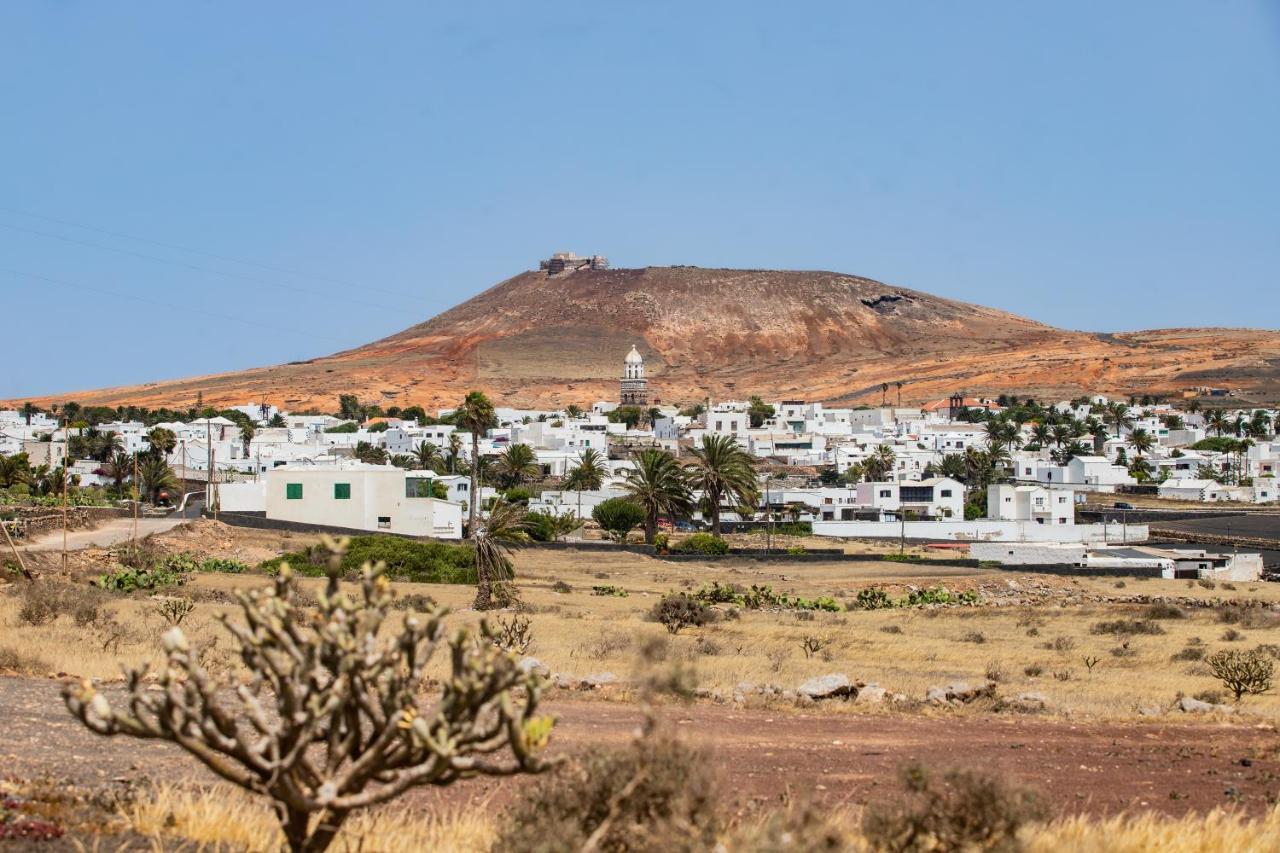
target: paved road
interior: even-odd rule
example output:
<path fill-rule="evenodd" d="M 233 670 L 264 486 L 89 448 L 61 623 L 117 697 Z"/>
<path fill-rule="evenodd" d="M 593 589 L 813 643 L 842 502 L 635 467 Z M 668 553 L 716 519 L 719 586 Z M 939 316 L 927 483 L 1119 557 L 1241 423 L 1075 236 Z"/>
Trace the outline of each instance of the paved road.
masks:
<path fill-rule="evenodd" d="M 69 550 L 79 550 L 91 547 L 107 547 L 130 539 L 133 534 L 133 518 L 111 518 L 95 529 L 69 531 L 67 535 L 67 546 Z M 167 531 L 183 523 L 184 518 L 171 516 L 162 518 L 143 518 L 138 521 L 138 537 Z M 49 551 L 60 551 L 63 546 L 63 536 L 60 529 L 36 538 L 26 545 L 20 546 L 19 550 L 32 552 Z"/>

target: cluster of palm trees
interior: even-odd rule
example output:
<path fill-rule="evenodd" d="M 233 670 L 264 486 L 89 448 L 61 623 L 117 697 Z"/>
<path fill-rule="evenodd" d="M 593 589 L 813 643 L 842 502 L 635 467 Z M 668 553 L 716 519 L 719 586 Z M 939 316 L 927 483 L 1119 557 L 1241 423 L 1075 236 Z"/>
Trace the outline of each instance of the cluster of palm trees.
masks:
<path fill-rule="evenodd" d="M 1249 418 L 1238 412 L 1233 420 L 1223 409 L 1215 409 L 1206 413 L 1205 422 L 1207 427 L 1220 437 L 1230 432 L 1234 437 L 1260 439 L 1272 435 L 1273 422 L 1270 414 L 1264 410 L 1255 410 Z"/>
<path fill-rule="evenodd" d="M 683 465 L 672 453 L 656 448 L 641 449 L 633 458 L 634 467 L 626 475 L 622 485 L 627 497 L 644 510 L 645 542 L 653 544 L 659 521 L 663 516 L 673 519 L 689 516 L 695 508 L 694 490 L 700 490 L 703 496 L 701 509 L 709 520 L 712 533 L 719 536 L 721 508 L 725 504 L 754 509 L 759 499 L 759 480 L 750 456 L 740 447 L 732 436 L 704 435 L 700 444 L 692 449 L 693 462 Z"/>

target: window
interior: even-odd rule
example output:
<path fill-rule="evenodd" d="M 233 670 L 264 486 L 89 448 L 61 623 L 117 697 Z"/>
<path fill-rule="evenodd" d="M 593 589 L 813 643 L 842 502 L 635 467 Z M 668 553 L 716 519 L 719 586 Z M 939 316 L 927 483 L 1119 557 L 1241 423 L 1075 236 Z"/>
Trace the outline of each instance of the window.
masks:
<path fill-rule="evenodd" d="M 952 496 L 952 490 L 948 489 L 940 490 L 940 496 L 944 498 L 948 498 Z"/>
<path fill-rule="evenodd" d="M 303 495 L 303 484 L 299 483 L 288 483 L 286 486 L 286 500 L 295 500 L 302 499 Z"/>
<path fill-rule="evenodd" d="M 389 529 L 391 525 L 391 517 L 378 517 L 377 522 L 378 528 L 383 529 Z"/>
<path fill-rule="evenodd" d="M 884 498 L 890 498 L 892 494 L 890 490 L 879 490 L 879 497 Z"/>
<path fill-rule="evenodd" d="M 334 483 L 334 499 L 339 500 L 349 500 L 351 496 L 351 485 L 348 483 Z"/>

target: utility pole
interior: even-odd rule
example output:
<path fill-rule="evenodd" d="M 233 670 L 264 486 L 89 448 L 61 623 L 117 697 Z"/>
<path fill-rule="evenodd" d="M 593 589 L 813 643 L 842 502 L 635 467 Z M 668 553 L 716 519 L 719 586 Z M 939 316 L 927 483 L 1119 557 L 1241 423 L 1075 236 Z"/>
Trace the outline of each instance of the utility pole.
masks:
<path fill-rule="evenodd" d="M 209 418 L 206 415 L 207 468 L 206 497 L 206 511 L 213 503 L 213 472 L 214 458 L 211 435 L 211 426 Z"/>
<path fill-rule="evenodd" d="M 68 566 L 68 489 L 69 473 L 68 469 L 69 429 L 68 422 L 64 414 L 63 425 L 63 458 L 62 463 L 63 473 L 62 519 L 62 557 L 61 561 L 63 573 L 66 573 Z"/>
<path fill-rule="evenodd" d="M 138 534 L 140 503 L 140 489 L 138 453 L 136 451 L 133 456 L 133 481 L 132 485 L 133 499 L 133 527 L 132 534 L 133 546 L 135 553 L 138 545 Z"/>

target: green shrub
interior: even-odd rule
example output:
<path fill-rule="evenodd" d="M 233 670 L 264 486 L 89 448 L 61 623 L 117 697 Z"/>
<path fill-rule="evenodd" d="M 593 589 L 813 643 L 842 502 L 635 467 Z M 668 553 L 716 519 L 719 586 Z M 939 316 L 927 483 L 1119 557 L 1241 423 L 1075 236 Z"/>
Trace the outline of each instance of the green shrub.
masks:
<path fill-rule="evenodd" d="M 1257 649 L 1249 651 L 1231 650 L 1222 650 L 1210 656 L 1206 661 L 1215 677 L 1219 679 L 1227 689 L 1231 690 L 1237 702 L 1246 694 L 1264 694 L 1272 688 L 1274 672 L 1274 663 Z"/>
<path fill-rule="evenodd" d="M 920 562 L 922 558 L 918 555 L 914 554 L 900 553 L 891 553 L 883 556 L 883 559 L 887 561 L 909 563 Z"/>
<path fill-rule="evenodd" d="M 677 551 L 683 553 L 693 553 L 705 555 L 723 555 L 728 553 L 729 549 L 728 543 L 722 538 L 709 533 L 694 533 L 676 546 Z"/>
<path fill-rule="evenodd" d="M 670 537 L 668 533 L 663 532 L 655 534 L 654 540 L 654 548 L 657 553 L 666 553 L 669 551 Z"/>
<path fill-rule="evenodd" d="M 531 495 L 530 491 L 526 488 L 518 486 L 509 489 L 503 494 L 508 503 L 516 503 L 527 504 L 530 499 Z"/>
<path fill-rule="evenodd" d="M 550 542 L 555 541 L 557 533 L 555 519 L 549 510 L 530 512 L 525 515 L 526 530 L 531 540 L 539 542 Z"/>
<path fill-rule="evenodd" d="M 596 585 L 592 587 L 592 595 L 623 597 L 628 597 L 628 591 L 622 588 L 612 585 Z"/>
<path fill-rule="evenodd" d="M 637 504 L 624 498 L 611 498 L 595 506 L 592 511 L 592 517 L 610 537 L 620 542 L 625 541 L 627 533 L 645 521 L 645 510 Z"/>
<path fill-rule="evenodd" d="M 960 593 L 952 593 L 944 587 L 939 586 L 918 590 L 911 590 L 904 602 L 905 606 L 913 606 L 933 604 L 972 604 L 977 603 L 979 597 L 975 593 L 968 591 Z"/>
<path fill-rule="evenodd" d="M 355 578 L 364 562 L 383 562 L 387 566 L 384 576 L 391 580 L 424 583 L 472 584 L 477 583 L 474 551 L 469 546 L 433 541 L 420 541 L 385 535 L 352 536 L 341 563 L 343 575 Z M 277 573 L 281 563 L 287 562 L 292 570 L 303 576 L 322 577 L 327 573 L 327 553 L 318 548 L 308 548 L 266 561 L 260 566 L 271 575 Z"/>
<path fill-rule="evenodd" d="M 237 560 L 226 558 L 208 558 L 199 563 L 197 570 L 201 572 L 212 573 L 226 573 L 241 574 L 246 572 L 250 569 L 246 564 Z"/>
<path fill-rule="evenodd" d="M 664 596 L 654 606 L 648 615 L 651 620 L 664 625 L 670 633 L 675 634 L 686 627 L 699 627 L 714 621 L 716 612 L 693 596 L 683 593 L 673 593 Z"/>
<path fill-rule="evenodd" d="M 853 601 L 853 608 L 864 610 L 892 609 L 896 605 L 890 595 L 883 589 L 876 587 L 870 587 L 859 590 Z"/>
<path fill-rule="evenodd" d="M 804 555 L 807 553 L 807 549 L 802 545 L 791 545 L 786 550 L 786 554 L 794 556 Z"/>
<path fill-rule="evenodd" d="M 106 590 L 121 592 L 132 592 L 142 590 L 150 590 L 186 584 L 186 573 L 173 571 L 162 566 L 151 568 L 139 568 L 119 567 L 115 570 L 102 575 L 96 580 L 95 585 Z"/>

